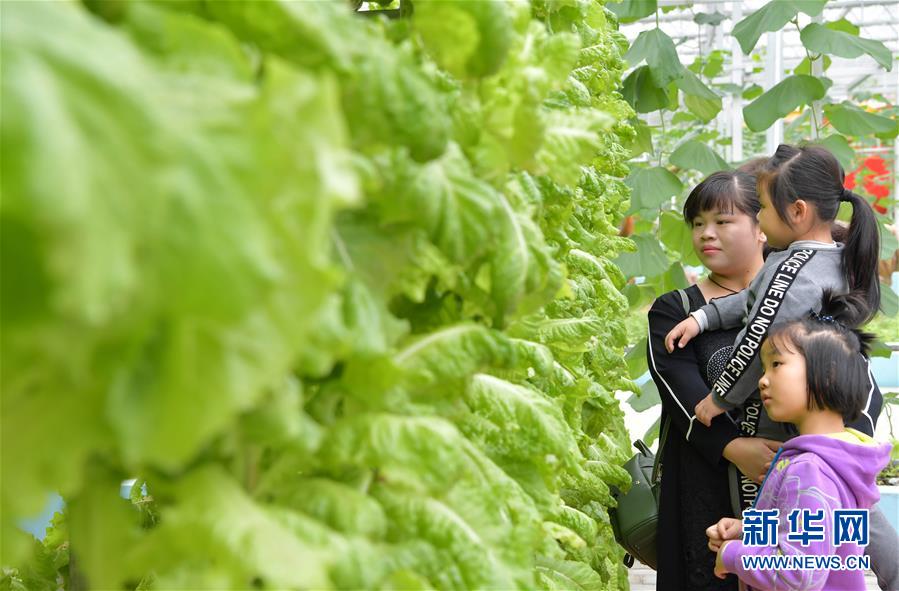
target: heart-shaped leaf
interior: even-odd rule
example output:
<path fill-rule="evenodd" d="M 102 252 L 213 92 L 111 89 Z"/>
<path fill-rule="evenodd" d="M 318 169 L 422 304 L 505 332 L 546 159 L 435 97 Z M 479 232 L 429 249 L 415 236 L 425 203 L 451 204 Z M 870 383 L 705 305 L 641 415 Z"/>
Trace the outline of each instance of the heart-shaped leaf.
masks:
<path fill-rule="evenodd" d="M 833 134 L 816 143 L 826 148 L 837 158 L 844 170 L 848 170 L 852 168 L 855 155 L 854 151 L 844 136 L 837 134 Z"/>
<path fill-rule="evenodd" d="M 706 24 L 713 26 L 717 26 L 727 18 L 727 16 L 717 11 L 710 13 L 705 13 L 701 12 L 696 14 L 693 19 L 694 22 L 701 25 Z"/>
<path fill-rule="evenodd" d="M 676 80 L 684 69 L 680 61 L 674 44 L 671 38 L 660 29 L 651 29 L 640 33 L 625 56 L 629 64 L 636 65 L 645 60 L 650 69 L 653 80 L 658 87 L 663 87 L 672 81 Z"/>
<path fill-rule="evenodd" d="M 688 111 L 678 111 L 673 115 L 671 119 L 671 123 L 675 125 L 686 121 L 691 122 L 695 122 L 698 118 L 693 114 Z"/>
<path fill-rule="evenodd" d="M 887 134 L 894 133 L 897 129 L 897 122 L 890 118 L 866 111 L 848 103 L 833 105 L 825 105 L 824 114 L 834 128 L 843 134 L 857 136 L 872 134 Z"/>
<path fill-rule="evenodd" d="M 709 88 L 691 71 L 683 69 L 681 76 L 673 83 L 685 94 L 684 102 L 689 110 L 706 122 L 714 118 L 722 108 L 721 97 Z"/>
<path fill-rule="evenodd" d="M 800 75 L 795 75 L 786 78 L 770 89 L 743 109 L 744 118 L 749 128 L 754 131 L 762 131 L 771 126 L 774 122 L 788 114 L 801 105 L 809 104 L 824 97 L 826 92 L 826 86 L 818 79 L 810 76 Z"/>
<path fill-rule="evenodd" d="M 616 258 L 614 262 L 627 277 L 655 277 L 667 271 L 670 265 L 668 258 L 657 239 L 651 234 L 637 235 L 631 237 L 637 247 L 636 252 L 623 253 Z"/>
<path fill-rule="evenodd" d="M 627 403 L 637 412 L 642 412 L 661 403 L 659 392 L 653 380 L 649 380 L 642 385 L 640 394 L 634 394 L 627 399 Z M 642 353 L 645 358 L 645 344 Z"/>
<path fill-rule="evenodd" d="M 881 291 L 881 309 L 884 315 L 892 317 L 899 314 L 899 297 L 890 285 L 883 284 Z"/>
<path fill-rule="evenodd" d="M 707 145 L 699 141 L 691 139 L 680 144 L 674 151 L 669 158 L 669 162 L 678 166 L 684 169 L 690 169 L 697 170 L 707 175 L 717 171 L 729 169 L 729 167 L 726 161 Z"/>
<path fill-rule="evenodd" d="M 812 64 L 806 56 L 794 69 L 793 72 L 795 74 L 812 75 Z M 824 55 L 819 59 L 823 59 L 822 70 L 826 72 L 832 63 L 832 59 L 828 55 Z"/>
<path fill-rule="evenodd" d="M 715 88 L 729 95 L 737 95 L 743 93 L 743 87 L 740 85 L 732 83 L 723 83 L 721 84 L 716 84 Z"/>
<path fill-rule="evenodd" d="M 644 65 L 637 68 L 630 73 L 622 84 L 622 96 L 634 109 L 638 113 L 647 113 L 661 109 L 666 108 L 670 102 L 667 89 L 656 86 L 652 79 L 649 67 Z"/>
<path fill-rule="evenodd" d="M 754 47 L 763 33 L 776 31 L 780 30 L 800 12 L 813 16 L 820 14 L 827 0 L 774 0 L 769 2 L 763 7 L 745 18 L 735 25 L 733 29 L 733 36 L 737 39 L 744 54 L 749 54 Z"/>
<path fill-rule="evenodd" d="M 833 30 L 823 25 L 816 23 L 811 23 L 802 30 L 800 37 L 804 46 L 811 51 L 824 54 L 829 54 L 850 59 L 866 54 L 872 57 L 886 70 L 890 71 L 892 67 L 892 53 L 882 42 L 864 38 L 839 30 Z"/>
<path fill-rule="evenodd" d="M 683 263 L 693 266 L 700 266 L 701 262 L 694 250 L 691 229 L 685 222 L 682 216 L 678 212 L 666 211 L 660 217 L 660 235 L 663 243 L 669 252 L 678 253 L 678 256 Z"/>
<path fill-rule="evenodd" d="M 721 110 L 722 106 L 720 98 L 710 99 L 703 98 L 691 95 L 685 95 L 684 100 L 684 104 L 689 110 L 703 121 L 708 122 L 715 118 Z"/>
<path fill-rule="evenodd" d="M 842 18 L 835 21 L 824 23 L 824 26 L 835 31 L 842 31 L 854 35 L 858 35 L 860 31 L 859 27 L 844 18 Z"/>
<path fill-rule="evenodd" d="M 881 227 L 881 245 L 880 258 L 884 260 L 891 259 L 899 248 L 899 241 L 893 232 L 882 226 Z"/>
<path fill-rule="evenodd" d="M 642 439 L 646 445 L 650 446 L 658 439 L 660 435 L 661 421 L 661 416 L 652 424 L 643 435 Z"/>
<path fill-rule="evenodd" d="M 635 131 L 635 137 L 631 149 L 631 158 L 634 158 L 644 153 L 652 153 L 653 149 L 652 138 L 652 132 L 651 128 L 641 121 L 633 118 L 630 122 Z"/>
<path fill-rule="evenodd" d="M 643 337 L 640 341 L 629 350 L 625 356 L 628 368 L 629 377 L 632 379 L 638 379 L 648 370 L 646 350 L 647 341 L 647 337 Z"/>
<path fill-rule="evenodd" d="M 707 79 L 712 80 L 721 74 L 723 70 L 725 58 L 724 52 L 720 50 L 716 50 L 710 53 L 702 70 L 702 73 Z"/>
<path fill-rule="evenodd" d="M 764 89 L 760 85 L 756 84 L 752 84 L 743 91 L 742 96 L 743 100 L 752 100 L 760 96 L 764 93 Z"/>
<path fill-rule="evenodd" d="M 657 9 L 657 0 L 625 0 L 618 3 L 611 2 L 605 6 L 618 17 L 619 22 L 624 23 L 630 23 L 655 13 Z"/>
<path fill-rule="evenodd" d="M 687 279 L 686 272 L 682 263 L 678 261 L 672 263 L 664 274 L 655 279 L 659 288 L 657 293 L 664 293 L 678 289 L 684 289 L 688 288 L 690 284 Z"/>
<path fill-rule="evenodd" d="M 672 197 L 679 196 L 683 188 L 679 179 L 664 167 L 653 167 L 651 168 L 634 168 L 625 180 L 625 184 L 632 190 L 630 212 L 635 212 L 643 210 L 653 210 Z"/>
<path fill-rule="evenodd" d="M 710 100 L 719 99 L 721 98 L 700 80 L 697 76 L 688 70 L 684 69 L 679 77 L 675 82 L 678 88 L 686 94 L 703 98 Z"/>

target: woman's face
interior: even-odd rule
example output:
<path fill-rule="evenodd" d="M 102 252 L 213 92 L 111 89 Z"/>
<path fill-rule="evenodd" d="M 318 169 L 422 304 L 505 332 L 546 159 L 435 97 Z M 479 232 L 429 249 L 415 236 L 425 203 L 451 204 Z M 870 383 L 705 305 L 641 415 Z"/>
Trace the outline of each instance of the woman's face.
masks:
<path fill-rule="evenodd" d="M 765 237 L 752 217 L 737 210 L 730 212 L 723 212 L 717 209 L 700 212 L 692 221 L 692 240 L 694 250 L 704 266 L 717 274 L 741 273 L 753 265 L 761 254 L 764 245 Z"/>

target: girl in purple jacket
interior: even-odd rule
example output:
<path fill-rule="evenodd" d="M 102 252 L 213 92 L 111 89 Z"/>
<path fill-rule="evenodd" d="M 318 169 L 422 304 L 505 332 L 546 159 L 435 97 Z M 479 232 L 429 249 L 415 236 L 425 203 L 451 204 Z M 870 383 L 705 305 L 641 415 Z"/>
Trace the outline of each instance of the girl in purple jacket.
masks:
<path fill-rule="evenodd" d="M 744 512 L 744 520 L 726 518 L 707 529 L 710 550 L 717 552 L 716 575 L 735 573 L 741 581 L 759 591 L 864 590 L 864 548 L 867 510 L 880 498 L 874 479 L 889 461 L 891 445 L 879 444 L 866 435 L 844 425 L 855 418 L 866 402 L 868 381 L 865 357 L 872 336 L 852 328 L 868 315 L 864 299 L 852 294 L 836 297 L 826 292 L 821 313 L 772 328 L 762 347 L 763 376 L 758 382 L 764 406 L 772 420 L 793 423 L 801 434 L 785 443 L 773 460 L 752 513 Z"/>

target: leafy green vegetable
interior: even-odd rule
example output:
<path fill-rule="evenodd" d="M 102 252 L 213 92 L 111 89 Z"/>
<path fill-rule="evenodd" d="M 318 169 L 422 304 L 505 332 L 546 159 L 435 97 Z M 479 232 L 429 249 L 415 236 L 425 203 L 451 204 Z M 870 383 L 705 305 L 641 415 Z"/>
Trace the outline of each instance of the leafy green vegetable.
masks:
<path fill-rule="evenodd" d="M 569 588 L 623 588 L 623 566 L 608 520 L 609 486 L 626 486 L 627 436 L 614 390 L 636 390 L 625 363 L 625 277 L 613 260 L 635 244 L 617 233 L 630 201 L 626 177 L 635 114 L 616 92 L 626 65 L 614 16 L 598 2 L 419 2 L 399 19 L 360 18 L 343 2 L 134 2 L 86 2 L 13 3 L 3 9 L 2 133 L 4 196 L 0 210 L 3 270 L 0 424 L 5 461 L 0 465 L 3 586 L 50 590 L 75 575 L 91 588 Z M 63 495 L 68 506 L 44 542 L 37 544 L 15 525 L 38 512 L 52 490 Z M 136 477 L 130 502 L 117 496 L 121 480 Z"/>
<path fill-rule="evenodd" d="M 506 4 L 498 2 L 480 2 L 448 3 L 431 0 L 420 0 L 415 3 L 415 23 L 430 51 L 439 64 L 455 75 L 485 76 L 496 73 L 506 59 L 512 40 L 509 10 Z"/>

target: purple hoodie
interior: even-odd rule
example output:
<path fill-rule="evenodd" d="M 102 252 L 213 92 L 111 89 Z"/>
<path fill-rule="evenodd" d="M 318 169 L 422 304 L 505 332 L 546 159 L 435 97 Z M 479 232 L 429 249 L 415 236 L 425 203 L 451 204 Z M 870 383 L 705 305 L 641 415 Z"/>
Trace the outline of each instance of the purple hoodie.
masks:
<path fill-rule="evenodd" d="M 854 543 L 845 543 L 836 548 L 833 543 L 833 510 L 838 509 L 868 509 L 879 500 L 879 492 L 875 484 L 875 477 L 889 462 L 891 448 L 890 444 L 878 444 L 870 437 L 853 429 L 840 433 L 825 435 L 800 435 L 785 443 L 759 494 L 756 509 L 779 509 L 778 545 L 765 547 L 745 546 L 740 539 L 726 544 L 721 558 L 725 567 L 754 589 L 762 591 L 810 591 L 814 590 L 841 591 L 865 591 L 864 570 L 745 570 L 740 556 L 749 555 L 763 556 L 790 555 L 839 556 L 844 562 L 847 555 L 863 556 L 863 548 Z M 807 547 L 786 539 L 790 532 L 789 513 L 797 509 L 824 510 L 824 541 L 811 541 Z"/>

